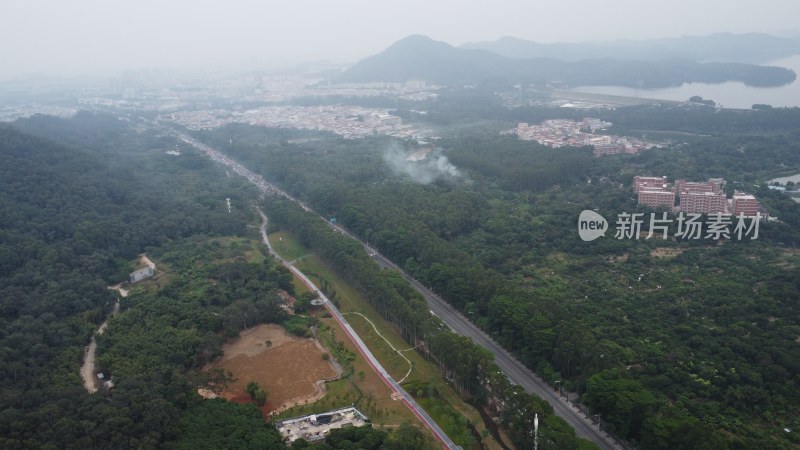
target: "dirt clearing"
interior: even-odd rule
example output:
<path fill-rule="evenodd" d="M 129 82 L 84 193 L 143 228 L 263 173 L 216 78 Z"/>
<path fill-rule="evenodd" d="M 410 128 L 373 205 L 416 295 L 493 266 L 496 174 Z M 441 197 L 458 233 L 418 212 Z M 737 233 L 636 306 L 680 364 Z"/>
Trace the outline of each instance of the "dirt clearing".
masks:
<path fill-rule="evenodd" d="M 657 258 L 669 258 L 674 257 L 679 255 L 686 250 L 682 248 L 670 248 L 660 247 L 651 251 L 650 255 Z"/>
<path fill-rule="evenodd" d="M 229 384 L 222 396 L 232 401 L 245 402 L 250 400 L 244 389 L 249 382 L 255 381 L 268 392 L 268 401 L 262 410 L 266 418 L 270 412 L 282 410 L 298 404 L 315 401 L 325 395 L 324 381 L 338 378 L 340 370 L 330 361 L 325 359 L 326 351 L 316 340 L 288 336 L 282 327 L 275 325 L 260 325 L 242 332 L 239 339 L 224 347 L 224 355 L 208 369 L 220 368 L 232 373 L 235 380 Z"/>

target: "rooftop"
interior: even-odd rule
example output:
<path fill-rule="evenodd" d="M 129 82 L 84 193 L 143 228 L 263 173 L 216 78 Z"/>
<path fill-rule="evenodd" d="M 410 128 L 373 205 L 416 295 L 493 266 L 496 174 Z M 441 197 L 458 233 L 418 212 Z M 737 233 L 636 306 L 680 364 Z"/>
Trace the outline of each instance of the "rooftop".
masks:
<path fill-rule="evenodd" d="M 276 423 L 276 427 L 283 437 L 285 442 L 290 443 L 301 438 L 307 441 L 314 441 L 323 439 L 331 431 L 329 430 L 352 426 L 357 427 L 367 424 L 369 419 L 355 407 L 346 407 L 321 413 L 287 419 Z"/>

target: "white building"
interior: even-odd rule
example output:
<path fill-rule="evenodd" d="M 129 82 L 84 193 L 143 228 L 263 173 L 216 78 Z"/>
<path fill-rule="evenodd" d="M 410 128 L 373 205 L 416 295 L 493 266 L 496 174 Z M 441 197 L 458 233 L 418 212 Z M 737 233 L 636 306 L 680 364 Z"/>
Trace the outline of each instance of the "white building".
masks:
<path fill-rule="evenodd" d="M 154 273 L 155 267 L 148 267 L 143 268 L 130 273 L 130 282 L 135 283 L 151 277 L 153 277 Z"/>

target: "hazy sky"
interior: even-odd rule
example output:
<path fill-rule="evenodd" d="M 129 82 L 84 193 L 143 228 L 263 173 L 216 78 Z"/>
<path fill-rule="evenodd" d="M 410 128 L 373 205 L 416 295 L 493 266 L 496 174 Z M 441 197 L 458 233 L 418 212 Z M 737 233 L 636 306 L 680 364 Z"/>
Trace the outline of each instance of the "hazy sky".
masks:
<path fill-rule="evenodd" d="M 709 34 L 715 32 L 764 32 L 778 34 L 800 34 L 800 0 L 572 0 L 546 1 L 396 0 L 392 1 L 340 0 L 223 0 L 0 0 L 0 79 L 36 72 L 66 75 L 133 68 L 174 67 L 199 68 L 224 64 L 240 66 L 249 63 L 288 63 L 309 60 L 327 59 L 339 62 L 352 62 L 380 51 L 393 42 L 411 34 L 422 34 L 454 44 L 510 36 L 542 42 L 656 38 Z"/>

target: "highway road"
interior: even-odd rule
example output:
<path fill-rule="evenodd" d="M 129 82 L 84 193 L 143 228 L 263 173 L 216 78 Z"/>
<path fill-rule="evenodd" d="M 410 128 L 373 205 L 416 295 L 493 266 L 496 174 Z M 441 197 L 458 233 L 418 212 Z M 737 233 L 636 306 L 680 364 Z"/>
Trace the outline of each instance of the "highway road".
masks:
<path fill-rule="evenodd" d="M 267 246 L 269 253 L 286 267 L 301 280 L 312 292 L 316 292 L 326 308 L 331 314 L 354 343 L 362 356 L 390 389 L 394 393 L 398 393 L 405 404 L 414 414 L 432 433 L 444 448 L 454 450 L 462 448 L 455 444 L 427 413 L 394 379 L 385 369 L 375 357 L 360 337 L 350 325 L 338 309 L 316 286 L 305 274 L 288 261 L 275 252 L 270 243 L 266 232 L 267 216 L 259 209 L 262 220 L 260 231 L 263 243 Z"/>
<path fill-rule="evenodd" d="M 362 243 L 366 250 L 381 267 L 387 267 L 397 271 L 424 297 L 431 311 L 456 333 L 471 338 L 473 342 L 495 354 L 495 363 L 510 380 L 524 388 L 526 392 L 536 394 L 552 405 L 555 414 L 567 421 L 576 430 L 576 435 L 590 440 L 605 450 L 621 450 L 625 448 L 583 413 L 573 404 L 560 396 L 542 379 L 532 372 L 484 332 L 446 302 L 390 260 L 340 226 L 326 221 L 334 229 Z"/>
<path fill-rule="evenodd" d="M 524 388 L 526 392 L 538 395 L 552 405 L 555 414 L 567 421 L 575 430 L 577 435 L 592 441 L 603 449 L 612 450 L 621 450 L 625 448 L 612 437 L 602 430 L 571 403 L 561 397 L 544 381 L 526 367 L 490 337 L 442 299 L 412 277 L 408 275 L 391 261 L 366 246 L 375 259 L 381 264 L 396 270 L 419 292 L 423 295 L 431 311 L 436 315 L 456 333 L 470 338 L 477 344 L 487 349 L 495 355 L 495 363 L 510 380 Z"/>
<path fill-rule="evenodd" d="M 403 402 L 412 412 L 430 431 L 443 447 L 449 450 L 461 450 L 461 447 L 455 444 L 427 413 L 393 378 L 383 367 L 336 307 L 314 284 L 311 280 L 291 263 L 276 253 L 270 244 L 266 232 L 267 216 L 259 209 L 262 220 L 260 231 L 263 242 L 267 247 L 270 254 L 286 267 L 323 300 L 326 308 L 337 321 L 356 346 L 363 357 L 394 394 L 399 394 Z M 209 146 L 202 143 L 187 135 L 173 130 L 169 130 L 184 142 L 204 152 L 213 160 L 228 167 L 238 174 L 246 178 L 263 192 L 281 195 L 297 203 L 306 211 L 311 211 L 306 205 L 279 189 L 268 183 L 260 176 L 250 171 L 245 167 Z"/>
<path fill-rule="evenodd" d="M 516 359 L 507 351 L 476 326 L 437 295 L 406 273 L 398 266 L 346 230 L 320 216 L 332 228 L 362 243 L 368 253 L 383 267 L 388 267 L 399 272 L 425 299 L 431 311 L 435 314 L 456 333 L 470 338 L 477 344 L 487 349 L 495 355 L 495 362 L 502 372 L 513 382 L 524 388 L 526 392 L 538 395 L 552 405 L 555 414 L 567 421 L 575 430 L 577 435 L 590 440 L 605 450 L 624 450 L 625 447 L 604 431 L 574 405 L 556 394 L 555 390 Z M 255 174 L 223 154 L 185 134 L 171 130 L 179 139 L 207 153 L 212 159 L 233 169 L 236 173 L 245 177 L 264 191 L 280 195 L 298 204 L 307 212 L 313 212 L 308 206 L 266 181 L 259 175 Z"/>

